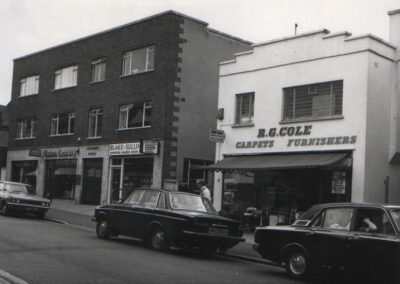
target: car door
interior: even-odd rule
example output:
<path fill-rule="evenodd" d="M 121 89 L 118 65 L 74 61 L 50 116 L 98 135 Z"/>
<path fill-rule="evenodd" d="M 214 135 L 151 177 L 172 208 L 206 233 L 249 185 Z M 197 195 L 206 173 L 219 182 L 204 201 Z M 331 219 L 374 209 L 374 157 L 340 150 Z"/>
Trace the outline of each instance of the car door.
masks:
<path fill-rule="evenodd" d="M 387 281 L 392 281 L 392 277 L 398 269 L 399 259 L 398 255 L 400 242 L 398 237 L 386 211 L 382 208 L 377 208 L 366 207 L 362 208 L 357 208 L 354 227 L 351 233 L 352 236 L 350 245 L 351 259 L 353 259 L 355 264 L 354 271 L 354 275 L 371 280 L 381 281 L 385 280 L 388 283 L 394 283 Z"/>
<path fill-rule="evenodd" d="M 151 190 L 146 190 L 140 202 L 140 207 L 137 209 L 140 215 L 140 220 L 138 220 L 138 229 L 137 227 L 139 237 L 143 237 L 147 234 L 147 230 L 149 226 L 149 225 L 155 218 L 154 210 L 157 208 L 158 198 L 159 200 L 160 193 L 159 191 Z"/>
<path fill-rule="evenodd" d="M 123 203 L 113 205 L 113 208 L 111 212 L 111 225 L 112 229 L 121 234 L 134 236 L 137 235 L 137 224 L 140 219 L 139 212 L 140 207 L 139 203 L 145 191 L 143 190 L 135 190 L 129 197 L 125 199 Z"/>
<path fill-rule="evenodd" d="M 346 253 L 349 240 L 349 235 L 354 209 L 350 208 L 338 207 L 340 208 L 328 208 L 323 211 L 309 228 L 306 234 L 306 242 L 310 255 L 310 259 L 312 264 L 318 272 L 340 274 L 347 270 L 349 266 L 348 260 L 346 257 Z"/>

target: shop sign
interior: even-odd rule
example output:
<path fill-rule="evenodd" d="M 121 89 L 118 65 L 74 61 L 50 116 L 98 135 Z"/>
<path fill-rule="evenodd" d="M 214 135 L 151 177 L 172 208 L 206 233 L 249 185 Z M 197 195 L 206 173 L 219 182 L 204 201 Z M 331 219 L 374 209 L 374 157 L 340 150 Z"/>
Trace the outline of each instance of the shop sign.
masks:
<path fill-rule="evenodd" d="M 334 194 L 345 194 L 346 182 L 346 172 L 340 171 L 333 171 L 332 174 L 332 188 L 331 192 Z"/>
<path fill-rule="evenodd" d="M 209 141 L 222 143 L 223 141 L 224 143 L 225 136 L 225 132 L 222 130 L 218 130 L 218 129 L 216 130 L 210 130 L 209 135 Z"/>
<path fill-rule="evenodd" d="M 29 156 L 34 157 L 41 157 L 42 155 L 41 150 L 39 149 L 29 149 Z"/>
<path fill-rule="evenodd" d="M 109 155 L 137 155 L 141 154 L 140 149 L 140 142 L 134 142 L 132 143 L 112 144 L 110 144 L 109 149 Z"/>
<path fill-rule="evenodd" d="M 55 149 L 43 150 L 43 157 L 46 158 L 58 158 L 63 157 L 61 158 L 68 157 L 76 157 L 76 156 L 79 151 L 77 148 L 58 148 L 60 149 Z"/>
<path fill-rule="evenodd" d="M 143 151 L 141 151 L 145 154 L 158 154 L 158 141 L 143 140 Z"/>

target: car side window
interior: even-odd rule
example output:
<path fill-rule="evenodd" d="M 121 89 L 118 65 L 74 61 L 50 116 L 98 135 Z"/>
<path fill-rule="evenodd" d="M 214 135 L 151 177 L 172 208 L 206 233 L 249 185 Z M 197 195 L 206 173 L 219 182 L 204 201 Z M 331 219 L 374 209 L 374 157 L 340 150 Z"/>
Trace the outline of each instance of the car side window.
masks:
<path fill-rule="evenodd" d="M 353 213 L 353 209 L 351 208 L 330 208 L 325 211 L 324 220 L 322 226 L 322 227 L 326 229 L 333 229 L 338 230 L 349 231 L 351 225 Z"/>
<path fill-rule="evenodd" d="M 165 199 L 165 195 L 162 193 L 161 193 L 158 201 L 157 208 L 165 209 L 166 208 Z"/>
<path fill-rule="evenodd" d="M 356 215 L 356 219 L 354 231 L 361 232 L 368 232 L 376 234 L 380 234 L 395 235 L 395 231 L 386 214 L 383 209 L 377 208 L 358 208 Z"/>
<path fill-rule="evenodd" d="M 143 194 L 144 190 L 136 190 L 136 192 L 135 190 L 129 199 L 128 197 L 126 204 L 133 205 L 138 205 Z"/>
<path fill-rule="evenodd" d="M 155 208 L 157 207 L 157 203 L 160 193 L 161 192 L 153 191 L 145 191 L 144 195 L 140 203 L 142 206 L 150 208 Z"/>
<path fill-rule="evenodd" d="M 310 226 L 313 228 L 320 228 L 322 223 L 323 215 L 323 213 L 320 213 L 314 220 L 311 224 Z"/>
<path fill-rule="evenodd" d="M 4 183 L 0 183 L 0 191 L 4 191 Z"/>

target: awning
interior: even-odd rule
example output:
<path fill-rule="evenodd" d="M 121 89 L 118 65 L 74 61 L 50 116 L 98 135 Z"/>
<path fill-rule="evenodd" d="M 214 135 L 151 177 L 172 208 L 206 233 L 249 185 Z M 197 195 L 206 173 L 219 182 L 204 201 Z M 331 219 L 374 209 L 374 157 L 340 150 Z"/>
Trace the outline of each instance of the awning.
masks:
<path fill-rule="evenodd" d="M 76 168 L 59 168 L 55 170 L 54 175 L 75 175 L 76 173 Z"/>
<path fill-rule="evenodd" d="M 221 171 L 236 172 L 256 170 L 269 169 L 273 170 L 286 169 L 311 168 L 315 168 L 328 166 L 340 161 L 350 155 L 347 153 L 334 153 L 330 152 L 328 153 L 297 153 L 262 155 L 253 155 L 231 156 L 226 157 L 222 160 L 216 163 L 204 168 L 210 170 Z"/>

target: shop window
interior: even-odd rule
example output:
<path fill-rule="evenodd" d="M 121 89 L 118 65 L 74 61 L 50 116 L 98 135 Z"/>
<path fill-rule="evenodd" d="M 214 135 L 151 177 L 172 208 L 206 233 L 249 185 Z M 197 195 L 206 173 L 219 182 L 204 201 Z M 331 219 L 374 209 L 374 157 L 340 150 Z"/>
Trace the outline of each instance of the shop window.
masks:
<path fill-rule="evenodd" d="M 31 76 L 21 79 L 20 84 L 20 97 L 31 95 L 38 94 L 39 86 L 39 75 L 35 75 L 37 76 Z"/>
<path fill-rule="evenodd" d="M 16 129 L 16 139 L 33 138 L 37 137 L 36 136 L 36 119 L 34 118 L 30 118 L 26 119 L 23 119 L 17 120 Z"/>
<path fill-rule="evenodd" d="M 149 102 L 138 104 L 134 104 L 122 105 L 120 106 L 119 121 L 119 129 L 126 129 L 131 128 L 146 127 L 151 125 L 151 117 L 152 107 Z"/>
<path fill-rule="evenodd" d="M 122 76 L 125 76 L 143 72 L 150 71 L 154 69 L 154 46 L 150 46 L 144 48 L 128 51 L 123 54 L 123 59 Z"/>
<path fill-rule="evenodd" d="M 36 187 L 37 171 L 36 173 L 38 162 L 36 161 L 12 161 L 11 166 L 11 181 L 25 183 L 30 185 L 32 189 L 33 192 L 36 192 Z"/>
<path fill-rule="evenodd" d="M 89 115 L 89 130 L 88 137 L 91 138 L 97 138 L 101 137 L 102 133 L 102 122 L 103 110 L 101 109 L 91 109 Z"/>
<path fill-rule="evenodd" d="M 74 127 L 75 113 L 63 113 L 65 114 L 60 114 L 52 116 L 51 131 L 51 136 L 66 135 L 73 134 L 74 132 Z"/>
<path fill-rule="evenodd" d="M 244 94 L 237 94 L 236 97 L 236 114 L 235 123 L 240 125 L 241 124 L 250 124 L 253 122 L 254 110 L 254 93 L 246 93 Z"/>
<path fill-rule="evenodd" d="M 45 196 L 49 194 L 51 198 L 69 199 L 73 199 L 75 195 L 76 175 L 76 167 L 77 163 L 75 159 L 69 159 L 65 160 L 46 160 L 45 185 Z"/>
<path fill-rule="evenodd" d="M 316 84 L 292 87 L 283 89 L 284 94 L 283 113 L 283 121 L 297 119 L 307 119 L 328 118 L 342 115 L 343 87 L 343 80 L 336 81 Z"/>
<path fill-rule="evenodd" d="M 105 80 L 106 64 L 106 60 L 105 58 L 102 58 L 92 61 L 92 76 L 91 81 L 92 83 L 96 82 L 100 82 Z"/>
<path fill-rule="evenodd" d="M 70 87 L 76 86 L 77 85 L 78 67 L 78 66 L 74 65 L 76 66 L 71 66 L 56 70 L 55 73 L 55 79 L 54 88 L 55 90 Z"/>
<path fill-rule="evenodd" d="M 153 170 L 153 158 L 124 158 L 123 167 L 123 181 L 122 188 L 126 189 L 149 188 L 152 186 Z"/>

